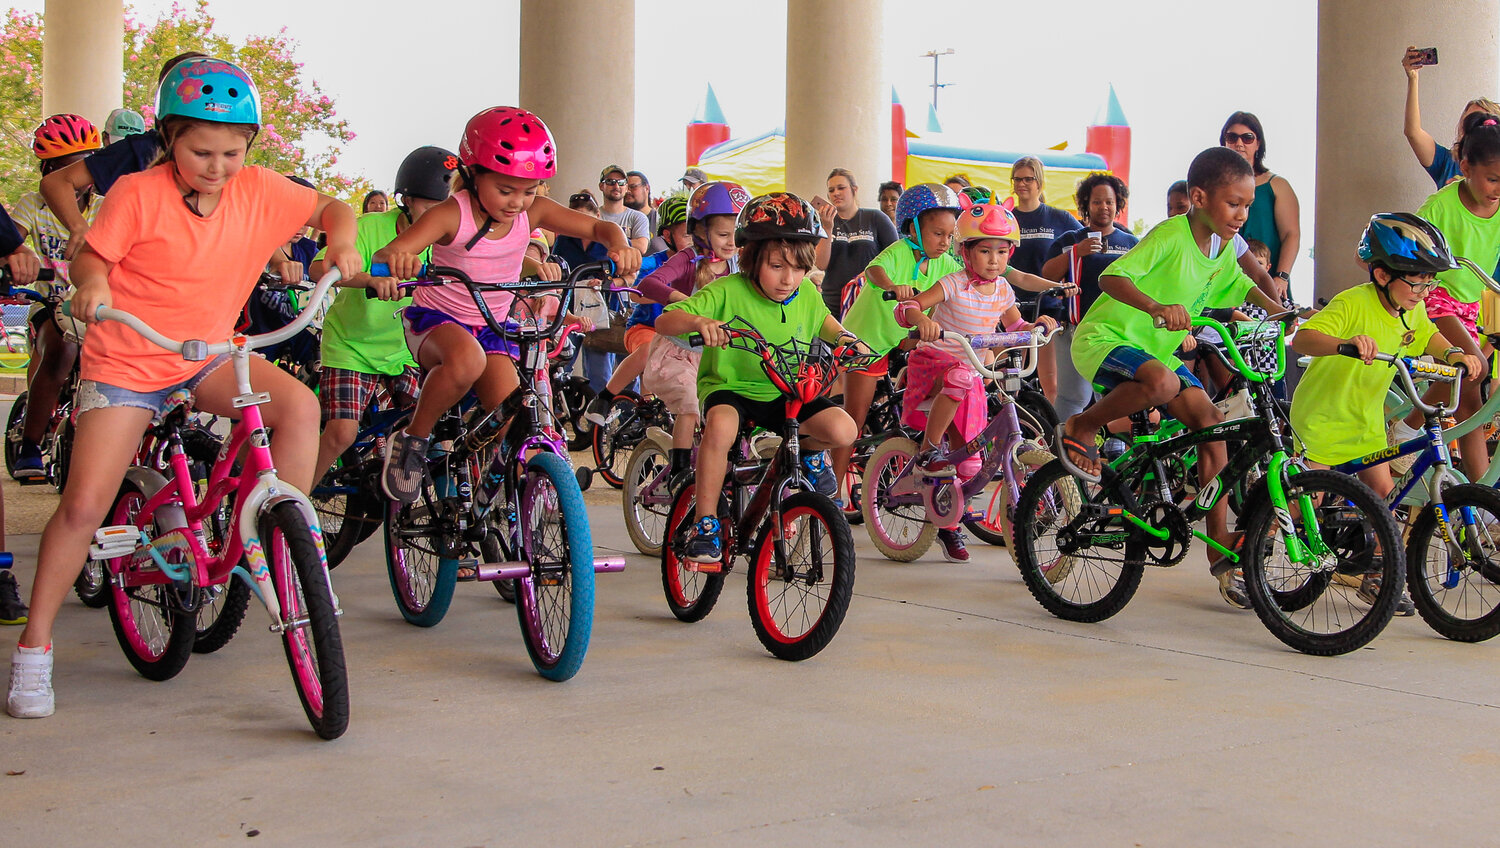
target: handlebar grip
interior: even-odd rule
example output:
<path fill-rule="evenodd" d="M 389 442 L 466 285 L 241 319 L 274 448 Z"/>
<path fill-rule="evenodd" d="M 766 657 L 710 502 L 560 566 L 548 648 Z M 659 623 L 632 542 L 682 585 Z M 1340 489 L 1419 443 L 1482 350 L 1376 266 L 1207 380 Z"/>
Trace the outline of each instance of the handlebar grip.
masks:
<path fill-rule="evenodd" d="M 370 265 L 369 272 L 370 276 L 377 277 L 381 277 L 390 276 L 389 264 L 381 262 L 375 262 Z"/>
<path fill-rule="evenodd" d="M 71 299 L 62 301 L 60 305 L 61 312 L 64 317 L 73 317 L 73 311 L 72 309 L 73 301 Z M 98 315 L 105 307 L 101 304 L 96 312 L 96 320 L 98 320 Z"/>
<path fill-rule="evenodd" d="M 1156 316 L 1153 320 L 1153 326 L 1158 329 L 1165 328 L 1166 324 L 1165 318 L 1161 316 Z"/>
<path fill-rule="evenodd" d="M 56 278 L 56 269 L 44 268 L 39 270 L 36 280 L 41 281 L 54 281 Z"/>
<path fill-rule="evenodd" d="M 1339 345 L 1337 351 L 1339 355 L 1357 359 L 1361 357 L 1356 345 L 1346 342 Z"/>
<path fill-rule="evenodd" d="M 688 335 L 687 340 L 690 347 L 699 348 L 704 346 L 704 337 L 698 333 L 692 333 Z"/>
<path fill-rule="evenodd" d="M 897 301 L 898 297 L 896 293 L 886 289 L 882 294 L 882 299 L 886 301 Z"/>

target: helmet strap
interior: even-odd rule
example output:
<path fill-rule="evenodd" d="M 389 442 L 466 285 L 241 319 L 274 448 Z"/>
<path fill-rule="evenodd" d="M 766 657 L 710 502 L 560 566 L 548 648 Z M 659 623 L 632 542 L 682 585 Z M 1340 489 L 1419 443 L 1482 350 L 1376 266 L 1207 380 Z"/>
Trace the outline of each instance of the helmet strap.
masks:
<path fill-rule="evenodd" d="M 472 251 L 479 241 L 488 235 L 495 222 L 494 217 L 487 212 L 484 224 L 476 229 L 474 236 L 469 239 L 465 246 L 465 251 Z"/>

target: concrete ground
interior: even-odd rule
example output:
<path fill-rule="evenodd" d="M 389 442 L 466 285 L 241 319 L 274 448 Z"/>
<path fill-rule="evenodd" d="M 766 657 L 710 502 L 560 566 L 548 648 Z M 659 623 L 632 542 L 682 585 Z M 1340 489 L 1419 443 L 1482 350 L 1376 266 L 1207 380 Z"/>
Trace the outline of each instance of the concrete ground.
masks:
<path fill-rule="evenodd" d="M 976 544 L 972 565 L 945 564 L 934 552 L 912 565 L 882 560 L 859 526 L 856 595 L 841 633 L 823 654 L 799 665 L 774 660 L 759 646 L 747 618 L 742 567 L 732 575 L 717 609 L 699 625 L 679 624 L 664 606 L 657 564 L 629 550 L 618 508 L 591 497 L 592 530 L 601 552 L 630 552 L 627 572 L 601 576 L 592 648 L 578 677 L 552 684 L 532 672 L 512 610 L 486 585 L 461 585 L 447 620 L 425 631 L 405 624 L 393 608 L 378 535 L 335 572 L 354 705 L 350 731 L 337 742 L 319 742 L 304 722 L 279 645 L 254 607 L 237 639 L 216 655 L 196 656 L 172 682 L 152 683 L 134 674 L 115 643 L 107 612 L 68 601 L 56 638 L 58 714 L 46 720 L 0 720 L 0 845 L 192 845 L 245 843 L 280 845 L 1026 845 L 1472 845 L 1493 843 L 1491 795 L 1500 779 L 1500 685 L 1494 644 L 1464 645 L 1441 640 L 1416 619 L 1398 619 L 1374 645 L 1345 657 L 1321 660 L 1288 651 L 1249 614 L 1225 606 L 1198 556 L 1171 570 L 1150 570 L 1136 599 L 1114 620 L 1079 626 L 1053 619 L 1030 598 L 1005 551 Z M 23 586 L 31 585 L 36 535 L 11 536 Z M 8 506 L 47 504 L 50 493 L 6 488 Z"/>

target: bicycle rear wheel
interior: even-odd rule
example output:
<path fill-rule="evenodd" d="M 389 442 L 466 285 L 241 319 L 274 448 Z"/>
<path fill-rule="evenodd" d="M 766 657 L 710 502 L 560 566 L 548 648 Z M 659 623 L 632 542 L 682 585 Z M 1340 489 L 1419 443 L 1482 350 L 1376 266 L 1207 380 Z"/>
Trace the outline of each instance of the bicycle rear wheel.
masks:
<path fill-rule="evenodd" d="M 690 623 L 700 621 L 712 611 L 723 588 L 729 553 L 727 540 L 721 535 L 721 546 L 725 560 L 719 572 L 705 572 L 689 569 L 690 564 L 683 556 L 683 546 L 695 520 L 696 508 L 696 484 L 690 481 L 674 497 L 661 552 L 662 585 L 669 608 L 678 620 Z M 729 526 L 726 511 L 722 502 L 719 510 L 721 527 Z"/>
<path fill-rule="evenodd" d="M 24 421 L 29 392 L 23 391 L 14 400 L 6 423 L 4 449 L 4 458 L 7 474 L 14 478 L 14 465 L 19 453 L 22 429 Z"/>
<path fill-rule="evenodd" d="M 931 546 L 937 535 L 937 526 L 927 521 L 927 508 L 922 501 L 894 506 L 889 503 L 889 491 L 901 473 L 910 463 L 917 450 L 916 443 L 902 436 L 884 441 L 865 464 L 864 487 L 861 508 L 865 526 L 873 544 L 886 558 L 900 562 L 910 562 L 922 556 Z M 929 485 L 920 481 L 917 485 Z"/>
<path fill-rule="evenodd" d="M 647 438 L 635 447 L 626 468 L 622 498 L 622 505 L 626 529 L 638 551 L 649 556 L 660 555 L 671 503 L 664 493 L 668 490 L 665 478 L 653 487 L 652 482 L 660 475 L 664 475 L 670 464 L 670 459 L 654 439 Z"/>
<path fill-rule="evenodd" d="M 1447 638 L 1465 642 L 1480 642 L 1500 634 L 1500 492 L 1486 486 L 1467 484 L 1450 487 L 1444 493 L 1448 532 L 1453 536 L 1451 546 L 1438 530 L 1438 510 L 1430 506 L 1424 508 L 1411 530 L 1407 550 L 1408 583 L 1416 609 L 1432 629 Z"/>
<path fill-rule="evenodd" d="M 562 681 L 572 678 L 583 664 L 591 636 L 595 591 L 592 542 L 586 509 L 571 466 L 561 457 L 544 451 L 528 460 L 519 516 L 525 555 L 531 567 L 531 579 L 518 581 L 516 588 L 516 610 L 529 655 L 538 673 L 549 680 Z"/>
<path fill-rule="evenodd" d="M 1060 461 L 1056 460 L 1036 470 L 1023 490 L 1017 505 L 1013 533 L 1017 565 L 1030 593 L 1050 613 L 1066 620 L 1089 623 L 1101 621 L 1118 613 L 1134 595 L 1144 572 L 1145 548 L 1128 527 L 1100 524 L 1106 518 L 1082 519 L 1097 489 L 1072 476 Z"/>
<path fill-rule="evenodd" d="M 74 591 L 80 601 L 90 608 L 102 608 L 110 603 L 109 584 L 105 564 L 95 560 L 88 560 L 74 583 Z"/>
<path fill-rule="evenodd" d="M 336 609 L 328 577 L 306 519 L 296 503 L 284 502 L 274 506 L 259 518 L 259 530 L 286 626 L 281 635 L 288 663 L 305 713 L 317 735 L 324 739 L 336 739 L 346 731 L 349 718 L 348 681 Z"/>
<path fill-rule="evenodd" d="M 851 530 L 839 509 L 825 496 L 805 491 L 793 494 L 780 506 L 780 527 L 774 527 L 775 513 L 762 527 L 751 562 L 747 590 L 748 605 L 755 633 L 767 650 L 780 659 L 798 661 L 817 655 L 834 638 L 849 608 L 855 577 L 855 553 Z"/>
<path fill-rule="evenodd" d="M 597 473 L 613 488 L 621 489 L 624 483 L 627 463 L 636 443 L 644 432 L 644 427 L 635 414 L 641 400 L 629 393 L 616 396 L 610 406 L 609 419 L 605 425 L 595 425 L 592 432 L 592 451 Z M 621 434 L 633 434 L 636 438 L 623 438 Z"/>
<path fill-rule="evenodd" d="M 446 474 L 446 464 L 435 462 L 429 465 L 429 473 L 417 500 L 407 506 L 389 501 L 385 526 L 385 542 L 388 576 L 399 611 L 407 622 L 422 627 L 435 626 L 444 618 L 452 600 L 457 580 L 457 548 L 461 543 L 451 500 L 443 496 L 453 489 L 452 478 Z"/>
<path fill-rule="evenodd" d="M 1391 619 L 1405 582 L 1405 558 L 1397 526 L 1381 500 L 1356 478 L 1329 470 L 1315 470 L 1285 477 L 1288 511 L 1278 514 L 1269 497 L 1259 497 L 1247 519 L 1243 574 L 1251 603 L 1264 625 L 1282 642 L 1309 655 L 1332 656 L 1356 650 L 1373 640 Z M 1292 531 L 1308 553 L 1296 558 L 1289 553 L 1285 534 Z"/>
<path fill-rule="evenodd" d="M 194 616 L 184 611 L 176 588 L 170 583 L 150 583 L 123 587 L 113 579 L 108 581 L 110 618 L 117 639 L 129 662 L 142 676 L 155 681 L 167 680 L 177 675 L 191 657 L 195 631 Z M 135 524 L 148 497 L 138 485 L 127 478 L 123 483 L 110 513 L 109 525 Z M 135 574 L 155 573 L 159 570 L 150 557 L 144 554 L 130 554 L 107 561 L 107 575 L 123 575 L 128 583 Z M 161 531 L 152 520 L 145 527 L 147 533 L 154 539 Z"/>

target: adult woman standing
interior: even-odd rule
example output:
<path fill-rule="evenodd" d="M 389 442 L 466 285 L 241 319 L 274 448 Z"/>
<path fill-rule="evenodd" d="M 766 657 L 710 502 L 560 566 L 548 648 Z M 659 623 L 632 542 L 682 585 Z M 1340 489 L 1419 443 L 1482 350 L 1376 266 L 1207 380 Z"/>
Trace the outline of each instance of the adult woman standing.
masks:
<path fill-rule="evenodd" d="M 1040 276 L 1052 244 L 1064 234 L 1082 228 L 1082 224 L 1065 210 L 1044 204 L 1045 170 L 1040 160 L 1033 156 L 1024 156 L 1012 164 L 1011 181 L 1015 204 L 1013 211 L 1020 228 L 1020 243 L 1010 258 L 1009 267 Z M 1057 382 L 1054 347 L 1050 345 L 1040 350 L 1037 371 L 1045 396 L 1054 404 L 1057 400 Z M 1066 304 L 1061 298 L 1043 298 L 1041 314 L 1048 314 L 1060 321 L 1067 321 Z M 1024 316 L 1030 318 L 1038 295 L 1018 289 L 1017 299 Z"/>
<path fill-rule="evenodd" d="M 1408 78 L 1404 117 L 1404 133 L 1416 158 L 1439 188 L 1461 175 L 1455 154 L 1463 137 L 1463 121 L 1469 114 L 1480 111 L 1500 116 L 1500 105 L 1488 98 L 1477 98 L 1469 101 L 1460 116 L 1452 149 L 1438 146 L 1433 136 L 1422 127 L 1418 93 L 1418 74 L 1422 52 L 1410 45 L 1403 54 L 1402 65 Z"/>
<path fill-rule="evenodd" d="M 852 173 L 845 168 L 834 168 L 826 180 L 827 197 L 814 197 L 811 202 L 820 217 L 828 237 L 818 242 L 815 260 L 818 268 L 826 271 L 821 286 L 825 303 L 836 318 L 842 318 L 842 298 L 845 285 L 864 270 L 866 266 L 898 237 L 893 221 L 877 210 L 860 208 L 857 198 L 858 188 Z"/>
<path fill-rule="evenodd" d="M 1290 283 L 1290 272 L 1300 248 L 1300 207 L 1296 194 L 1285 179 L 1269 171 L 1264 164 L 1266 149 L 1265 135 L 1260 120 L 1253 113 L 1238 111 L 1229 116 L 1220 133 L 1220 144 L 1237 152 L 1251 165 L 1255 173 L 1256 190 L 1248 218 L 1240 233 L 1246 240 L 1255 239 L 1267 244 L 1271 252 L 1271 275 L 1281 281 L 1279 287 L 1285 289 Z"/>

